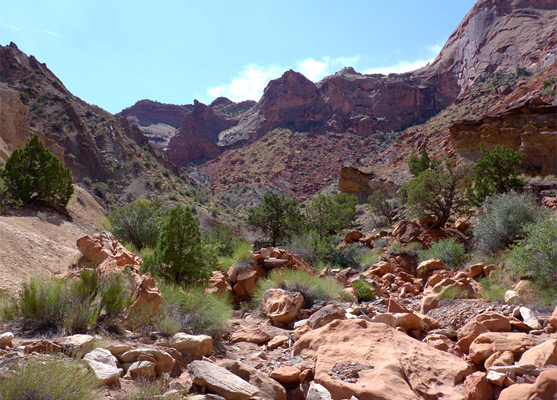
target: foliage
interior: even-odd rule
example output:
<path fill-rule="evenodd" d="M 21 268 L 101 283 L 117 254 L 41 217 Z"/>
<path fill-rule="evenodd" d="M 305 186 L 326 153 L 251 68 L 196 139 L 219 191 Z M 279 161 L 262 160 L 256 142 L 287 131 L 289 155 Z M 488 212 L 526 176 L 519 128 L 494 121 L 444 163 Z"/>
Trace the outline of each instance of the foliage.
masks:
<path fill-rule="evenodd" d="M 104 312 L 104 318 L 117 315 L 131 303 L 125 279 L 119 275 L 100 281 L 96 271 L 83 271 L 78 281 L 66 281 L 54 278 L 42 279 L 32 278 L 28 284 L 24 285 L 18 296 L 14 298 L 9 306 L 11 310 L 3 310 L 4 316 L 20 320 L 24 328 L 36 331 L 70 333 L 85 332 L 92 326 L 96 325 L 100 315 Z"/>
<path fill-rule="evenodd" d="M 3 379 L 0 383 L 0 399 L 13 400 L 48 400 L 52 399 L 63 400 L 93 400 L 99 398 L 100 394 L 98 381 L 93 372 L 85 368 L 75 361 L 67 359 L 58 359 L 46 362 L 28 361 L 13 374 Z"/>
<path fill-rule="evenodd" d="M 483 254 L 492 254 L 504 249 L 516 240 L 523 236 L 527 225 L 534 222 L 544 213 L 539 210 L 533 197 L 528 194 L 518 194 L 513 192 L 489 196 L 483 204 L 484 215 L 478 218 L 478 225 L 474 228 L 475 244 L 476 250 Z"/>
<path fill-rule="evenodd" d="M 419 262 L 434 258 L 441 259 L 446 266 L 454 269 L 463 262 L 466 257 L 466 252 L 464 246 L 456 241 L 455 237 L 438 241 L 431 244 L 431 248 L 426 250 L 421 250 L 418 252 L 419 256 Z"/>
<path fill-rule="evenodd" d="M 502 282 L 501 273 L 492 272 L 490 276 L 488 277 L 481 278 L 480 281 L 482 288 L 481 296 L 486 299 L 495 302 L 504 302 L 504 295 L 507 289 Z"/>
<path fill-rule="evenodd" d="M 372 213 L 380 217 L 384 218 L 389 225 L 393 222 L 396 215 L 396 207 L 394 201 L 390 200 L 386 193 L 380 190 L 375 190 L 368 198 L 368 204 Z"/>
<path fill-rule="evenodd" d="M 116 400 L 148 400 L 160 398 L 163 398 L 167 400 L 179 400 L 183 397 L 177 392 L 165 394 L 170 391 L 168 381 L 162 380 L 155 380 L 153 381 L 139 378 L 136 382 L 136 388 L 133 392 L 116 398 Z"/>
<path fill-rule="evenodd" d="M 358 250 L 356 246 L 349 246 L 342 248 L 335 247 L 335 237 L 329 235 L 322 237 L 315 231 L 311 230 L 306 233 L 294 237 L 291 242 L 284 248 L 292 253 L 300 255 L 303 259 L 311 265 L 322 264 L 332 267 L 344 268 L 357 266 L 356 258 Z"/>
<path fill-rule="evenodd" d="M 13 197 L 20 200 L 25 204 L 37 204 L 52 207 L 66 206 L 73 192 L 72 178 L 71 171 L 62 164 L 41 142 L 38 136 L 34 135 L 24 148 L 15 150 L 6 161 L 2 174 L 5 184 Z"/>
<path fill-rule="evenodd" d="M 266 193 L 262 202 L 257 208 L 251 208 L 248 210 L 247 221 L 248 226 L 253 229 L 262 233 L 268 237 L 272 246 L 276 246 L 279 242 L 282 244 L 289 241 L 293 234 L 301 232 L 303 225 L 303 218 L 300 213 L 298 204 L 295 199 L 289 198 L 283 195 L 278 195 L 274 193 Z"/>
<path fill-rule="evenodd" d="M 193 216 L 190 208 L 178 205 L 170 210 L 169 215 L 162 226 L 159 240 L 154 252 L 154 259 L 157 264 L 165 265 L 156 271 L 166 278 L 178 283 L 193 283 L 200 279 L 204 279 L 209 277 L 213 268 L 218 263 L 212 248 L 202 243 L 199 227 L 199 218 Z"/>
<path fill-rule="evenodd" d="M 544 218 L 525 228 L 525 237 L 512 246 L 508 258 L 516 273 L 527 276 L 534 279 L 540 286 L 549 287 L 557 287 L 557 221 L 552 218 Z"/>
<path fill-rule="evenodd" d="M 221 266 L 221 270 L 227 271 L 230 266 L 234 264 L 242 263 L 250 260 L 252 256 L 252 245 L 245 241 L 239 241 L 235 246 L 232 255 L 228 257 L 224 257 L 220 259 Z"/>
<path fill-rule="evenodd" d="M 408 162 L 408 168 L 411 173 L 416 177 L 420 175 L 423 172 L 430 168 L 430 160 L 424 147 L 421 152 L 421 156 L 419 159 L 416 155 L 412 154 Z"/>
<path fill-rule="evenodd" d="M 245 240 L 234 233 L 234 229 L 229 225 L 217 221 L 209 233 L 204 235 L 203 242 L 210 244 L 215 250 L 217 255 L 223 257 L 234 257 L 234 255 L 237 251 L 239 247 L 244 246 L 243 248 L 250 245 Z"/>
<path fill-rule="evenodd" d="M 438 220 L 434 226 L 444 226 L 445 224 L 452 215 L 462 213 L 467 210 L 467 201 L 464 194 L 466 171 L 462 168 L 457 168 L 454 164 L 454 160 L 450 159 L 444 163 L 423 172 L 418 176 L 405 184 L 406 200 L 406 205 L 408 209 L 409 215 L 420 218 L 433 214 L 437 216 Z"/>
<path fill-rule="evenodd" d="M 0 215 L 4 213 L 7 208 L 11 207 L 15 208 L 19 207 L 22 203 L 20 199 L 14 198 L 14 197 L 11 191 L 10 191 L 3 178 L 3 169 L 4 168 L 0 167 Z"/>
<path fill-rule="evenodd" d="M 309 223 L 310 228 L 318 233 L 322 238 L 327 235 L 351 226 L 356 218 L 356 207 L 358 200 L 356 196 L 345 193 L 339 193 L 333 198 L 323 195 L 319 195 L 313 199 L 312 203 L 307 209 L 306 213 Z"/>
<path fill-rule="evenodd" d="M 358 298 L 358 302 L 367 302 L 375 300 L 375 293 L 371 284 L 363 279 L 358 279 L 350 283 L 352 287 L 355 290 Z"/>
<path fill-rule="evenodd" d="M 269 289 L 278 288 L 292 292 L 299 292 L 304 296 L 306 308 L 311 308 L 315 302 L 325 302 L 337 300 L 349 300 L 350 295 L 345 292 L 342 285 L 332 277 L 326 277 L 322 278 L 304 271 L 297 271 L 289 269 L 283 270 L 274 270 L 268 275 L 266 279 L 260 279 L 257 284 L 257 288 L 253 300 L 253 305 L 260 305 L 264 292 Z"/>
<path fill-rule="evenodd" d="M 365 251 L 365 253 L 361 254 L 357 259 L 357 261 L 361 264 L 372 265 L 378 262 L 379 261 L 379 257 L 378 253 L 371 251 Z"/>
<path fill-rule="evenodd" d="M 114 210 L 109 216 L 109 220 L 112 226 L 112 233 L 122 242 L 130 242 L 139 251 L 146 247 L 154 248 L 157 244 L 162 224 L 166 214 L 167 208 L 159 197 L 152 200 L 142 199 L 136 200 L 126 206 Z"/>
<path fill-rule="evenodd" d="M 493 151 L 487 151 L 482 142 L 480 146 L 483 157 L 476 162 L 472 168 L 472 178 L 473 184 L 468 186 L 467 191 L 467 197 L 472 204 L 479 205 L 484 201 L 486 197 L 499 193 L 504 193 L 521 188 L 523 184 L 522 180 L 518 177 L 519 173 L 516 168 L 520 165 L 523 156 L 520 152 L 509 149 L 502 145 L 497 145 Z"/>
<path fill-rule="evenodd" d="M 157 324 L 157 328 L 167 335 L 171 335 L 180 330 L 185 330 L 195 334 L 206 334 L 215 336 L 224 329 L 232 315 L 232 307 L 229 301 L 226 297 L 217 297 L 216 295 L 205 293 L 202 287 L 191 287 L 185 290 L 174 284 L 164 283 L 158 285 L 162 295 L 163 301 L 159 317 Z"/>

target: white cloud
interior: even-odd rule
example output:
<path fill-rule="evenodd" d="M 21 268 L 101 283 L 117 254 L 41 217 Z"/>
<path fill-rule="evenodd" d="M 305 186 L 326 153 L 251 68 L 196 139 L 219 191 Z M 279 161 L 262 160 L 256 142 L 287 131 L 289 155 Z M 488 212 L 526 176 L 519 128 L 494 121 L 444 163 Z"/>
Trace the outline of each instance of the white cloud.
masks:
<path fill-rule="evenodd" d="M 266 67 L 262 67 L 250 64 L 236 77 L 232 79 L 230 83 L 207 89 L 207 95 L 215 98 L 222 96 L 227 97 L 233 101 L 252 100 L 259 100 L 262 94 L 264 89 L 269 81 L 278 77 L 284 72 L 284 68 L 274 65 Z"/>
<path fill-rule="evenodd" d="M 439 53 L 443 47 L 443 44 L 438 43 L 433 45 L 427 46 L 427 49 L 433 57 L 436 57 Z"/>
<path fill-rule="evenodd" d="M 14 25 L 10 24 L 0 23 L 0 26 L 2 26 L 6 27 L 15 31 L 21 31 L 21 28 L 18 27 Z"/>
<path fill-rule="evenodd" d="M 270 80 L 278 78 L 286 71 L 291 68 L 301 73 L 309 79 L 315 82 L 341 69 L 346 66 L 354 66 L 359 60 L 361 56 L 355 56 L 351 57 L 339 57 L 335 58 L 325 57 L 319 60 L 309 58 L 295 63 L 293 67 L 274 65 L 263 67 L 252 64 L 248 65 L 229 83 L 207 89 L 207 96 L 213 98 L 224 96 L 234 101 L 251 100 L 259 100 L 265 88 Z"/>

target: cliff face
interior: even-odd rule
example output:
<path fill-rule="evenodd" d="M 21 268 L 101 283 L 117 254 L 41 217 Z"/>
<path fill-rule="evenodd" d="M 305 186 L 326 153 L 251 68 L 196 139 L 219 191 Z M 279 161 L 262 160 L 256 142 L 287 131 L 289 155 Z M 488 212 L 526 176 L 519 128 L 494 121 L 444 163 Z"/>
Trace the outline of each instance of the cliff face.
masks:
<path fill-rule="evenodd" d="M 527 172 L 539 174 L 557 174 L 557 105 L 536 105 L 527 103 L 499 113 L 474 120 L 464 120 L 456 123 L 450 127 L 451 140 L 458 155 L 470 161 L 475 161 L 481 157 L 480 143 L 484 143 L 487 150 L 491 150 L 497 145 L 503 145 L 514 150 L 520 151 L 524 156 L 522 164 L 522 168 Z"/>
<path fill-rule="evenodd" d="M 13 150 L 24 147 L 31 136 L 29 127 L 28 112 L 19 97 L 19 93 L 10 89 L 6 86 L 0 83 L 0 159 L 5 161 Z"/>

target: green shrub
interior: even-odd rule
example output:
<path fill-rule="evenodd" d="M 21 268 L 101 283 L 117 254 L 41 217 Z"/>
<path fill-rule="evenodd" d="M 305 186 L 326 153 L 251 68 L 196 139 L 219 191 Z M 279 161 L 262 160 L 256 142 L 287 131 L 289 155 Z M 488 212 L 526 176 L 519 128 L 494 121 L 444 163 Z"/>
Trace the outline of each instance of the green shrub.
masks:
<path fill-rule="evenodd" d="M 192 287 L 184 289 L 174 284 L 162 283 L 158 285 L 163 298 L 162 308 L 156 326 L 160 331 L 168 335 L 175 333 L 180 330 L 184 330 L 196 334 L 206 334 L 215 336 L 225 328 L 232 315 L 232 306 L 227 298 L 205 293 L 203 287 Z"/>
<path fill-rule="evenodd" d="M 102 199 L 106 199 L 108 188 L 106 183 L 102 182 L 96 182 L 91 185 L 93 191 L 95 195 Z"/>
<path fill-rule="evenodd" d="M 389 225 L 393 222 L 396 215 L 396 205 L 394 201 L 389 199 L 386 193 L 380 190 L 376 190 L 368 198 L 368 204 L 370 209 L 372 213 L 385 220 Z"/>
<path fill-rule="evenodd" d="M 152 381 L 143 379 L 138 379 L 136 382 L 136 386 L 135 390 L 128 394 L 116 398 L 116 400 L 149 400 L 161 398 L 168 400 L 179 400 L 183 397 L 178 393 L 164 395 L 169 391 L 169 386 L 168 381 L 162 380 L 156 380 Z"/>
<path fill-rule="evenodd" d="M 274 288 L 280 288 L 287 291 L 296 292 L 300 292 L 304 297 L 306 303 L 305 307 L 310 308 L 314 303 L 319 301 L 324 302 L 338 300 L 349 300 L 350 296 L 343 290 L 343 286 L 332 277 L 326 277 L 322 278 L 304 271 L 297 271 L 289 269 L 283 270 L 275 270 L 271 272 L 266 279 L 259 279 L 256 291 L 251 305 L 257 306 L 261 304 L 262 296 L 266 290 Z"/>
<path fill-rule="evenodd" d="M 4 168 L 0 167 L 0 215 L 4 213 L 6 209 L 11 207 L 16 208 L 22 204 L 21 200 L 15 198 L 11 192 L 3 179 L 2 174 L 3 169 Z"/>
<path fill-rule="evenodd" d="M 82 182 L 88 186 L 91 186 L 92 184 L 92 179 L 88 177 L 84 177 L 82 180 Z"/>
<path fill-rule="evenodd" d="M 227 257 L 232 256 L 235 250 L 237 245 L 241 240 L 235 235 L 232 227 L 223 223 L 217 221 L 211 230 L 209 234 L 204 235 L 204 241 L 210 244 L 214 247 L 216 251 L 218 256 L 222 256 Z"/>
<path fill-rule="evenodd" d="M 491 273 L 490 277 L 486 277 L 479 279 L 483 289 L 481 295 L 485 299 L 495 302 L 504 302 L 504 295 L 507 289 L 502 283 L 501 274 Z"/>
<path fill-rule="evenodd" d="M 513 192 L 495 195 L 487 198 L 483 205 L 484 215 L 478 219 L 478 225 L 474 228 L 475 246 L 476 250 L 483 254 L 492 254 L 504 249 L 516 240 L 521 238 L 524 234 L 527 225 L 536 221 L 543 213 L 539 210 L 533 197 L 528 194 L 518 194 Z"/>
<path fill-rule="evenodd" d="M 28 361 L 13 374 L 3 379 L 0 383 L 0 398 L 8 400 L 90 400 L 98 399 L 101 395 L 98 385 L 98 381 L 94 373 L 71 359 L 63 359 L 46 362 Z"/>
<path fill-rule="evenodd" d="M 535 280 L 540 286 L 547 287 L 557 287 L 557 222 L 552 218 L 542 218 L 537 223 L 529 225 L 525 229 L 525 237 L 512 246 L 510 250 L 508 259 L 513 269 L 516 274 L 523 275 Z"/>
<path fill-rule="evenodd" d="M 71 171 L 67 168 L 43 145 L 38 136 L 34 135 L 26 145 L 24 149 L 15 149 L 6 162 L 5 166 L 2 172 L 3 178 L 8 189 L 14 198 L 20 200 L 25 204 L 38 204 L 50 207 L 65 207 L 73 193 L 73 185 Z"/>
<path fill-rule="evenodd" d="M 160 198 L 154 198 L 153 200 L 141 199 L 136 200 L 126 206 L 117 209 L 110 213 L 109 220 L 112 226 L 112 232 L 118 240 L 124 243 L 129 241 L 139 251 L 146 247 L 154 248 L 157 244 L 161 228 L 167 212 L 167 207 Z"/>
<path fill-rule="evenodd" d="M 469 185 L 466 192 L 469 200 L 472 204 L 479 205 L 489 196 L 499 193 L 505 193 L 514 190 L 520 189 L 523 185 L 522 180 L 518 177 L 519 173 L 517 169 L 524 155 L 521 153 L 508 148 L 502 145 L 498 145 L 491 151 L 486 151 L 482 142 L 480 146 L 483 157 L 476 162 L 472 168 L 472 178 L 473 184 Z"/>
<path fill-rule="evenodd" d="M 371 265 L 377 263 L 379 260 L 379 256 L 376 252 L 370 251 L 366 251 L 358 257 L 357 260 L 360 264 L 366 264 Z"/>
<path fill-rule="evenodd" d="M 423 172 L 430 168 L 430 160 L 424 147 L 421 152 L 421 156 L 419 159 L 416 155 L 412 154 L 408 162 L 408 168 L 411 173 L 416 177 L 420 175 Z"/>
<path fill-rule="evenodd" d="M 231 265 L 236 264 L 243 263 L 249 261 L 252 257 L 252 246 L 249 242 L 241 241 L 236 244 L 233 253 L 230 257 L 222 257 L 220 260 L 221 270 L 227 271 Z"/>
<path fill-rule="evenodd" d="M 362 279 L 359 279 L 352 282 L 351 283 L 352 288 L 356 291 L 358 298 L 358 302 L 366 302 L 375 300 L 375 294 L 372 285 L 368 282 Z"/>
<path fill-rule="evenodd" d="M 419 257 L 419 262 L 434 258 L 441 259 L 446 267 L 453 268 L 453 269 L 463 262 L 466 257 L 466 252 L 464 247 L 465 246 L 457 242 L 455 238 L 449 238 L 432 243 L 430 249 L 418 251 Z"/>
<path fill-rule="evenodd" d="M 355 220 L 356 214 L 355 209 L 359 199 L 354 195 L 349 195 L 345 193 L 339 193 L 333 198 L 323 195 L 319 195 L 313 199 L 312 203 L 307 208 L 306 213 L 310 228 L 319 234 L 320 238 L 343 229 L 351 226 Z"/>
<path fill-rule="evenodd" d="M 154 254 L 154 259 L 157 264 L 164 264 L 164 266 L 154 271 L 164 277 L 177 283 L 194 283 L 201 279 L 205 279 L 209 277 L 212 271 L 217 264 L 217 259 L 213 249 L 209 246 L 202 243 L 199 227 L 199 218 L 193 216 L 190 208 L 178 205 L 170 210 L 168 217 L 162 226 L 160 236 Z"/>
<path fill-rule="evenodd" d="M 67 281 L 54 278 L 32 278 L 12 301 L 9 311 L 4 310 L 3 314 L 20 321 L 24 329 L 42 332 L 67 333 L 83 333 L 96 325 L 100 315 L 104 311 L 104 318 L 116 315 L 131 303 L 128 293 L 130 288 L 126 286 L 125 279 L 121 276 L 116 276 L 100 281 L 95 271 L 83 271 L 78 281 Z"/>
<path fill-rule="evenodd" d="M 468 297 L 468 293 L 466 291 L 462 291 L 458 286 L 452 286 L 442 291 L 439 297 L 441 300 L 450 299 L 450 300 L 457 299 L 467 298 Z"/>

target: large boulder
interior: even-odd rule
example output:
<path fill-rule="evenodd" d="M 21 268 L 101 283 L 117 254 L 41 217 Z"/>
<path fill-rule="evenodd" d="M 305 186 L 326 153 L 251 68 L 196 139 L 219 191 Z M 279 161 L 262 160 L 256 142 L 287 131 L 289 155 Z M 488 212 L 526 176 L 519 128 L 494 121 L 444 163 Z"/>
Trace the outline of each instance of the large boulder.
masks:
<path fill-rule="evenodd" d="M 464 387 L 466 391 L 466 400 L 492 400 L 494 396 L 493 388 L 486 378 L 486 372 L 476 372 L 466 377 L 464 384 Z"/>
<path fill-rule="evenodd" d="M 433 348 L 404 334 L 382 323 L 374 323 L 359 319 L 335 320 L 321 328 L 306 333 L 294 344 L 293 355 L 307 357 L 315 360 L 315 382 L 324 386 L 335 400 L 347 399 L 353 396 L 360 399 L 377 398 L 388 400 L 431 398 L 463 398 L 454 387 L 474 370 L 464 360 L 442 351 Z"/>
<path fill-rule="evenodd" d="M 472 318 L 468 323 L 463 326 L 457 331 L 458 341 L 458 345 L 463 353 L 468 353 L 470 345 L 474 340 L 477 337 L 481 334 L 487 332 L 507 332 L 511 331 L 511 325 L 509 320 L 506 316 L 493 312 L 486 312 Z"/>
<path fill-rule="evenodd" d="M 150 274 L 148 273 L 142 276 L 136 275 L 135 287 L 132 296 L 135 300 L 131 307 L 132 310 L 139 309 L 147 311 L 154 314 L 162 302 L 162 296 L 154 280 Z"/>
<path fill-rule="evenodd" d="M 295 320 L 304 303 L 304 299 L 301 293 L 295 292 L 291 292 L 280 289 L 268 289 L 262 296 L 262 301 L 264 312 L 276 326 L 284 326 Z"/>
<path fill-rule="evenodd" d="M 520 364 L 526 364 L 535 365 L 541 367 L 546 367 L 550 365 L 557 365 L 557 339 L 553 338 L 555 339 L 550 339 L 538 345 L 531 348 L 523 353 L 520 359 Z"/>
<path fill-rule="evenodd" d="M 196 360 L 190 363 L 187 368 L 188 372 L 192 379 L 193 383 L 202 387 L 212 393 L 218 394 L 228 400 L 247 400 L 259 393 L 258 388 L 252 385 L 233 373 L 222 367 L 207 361 Z"/>

